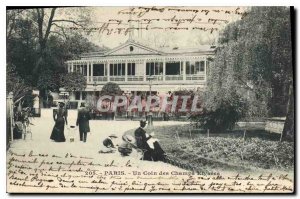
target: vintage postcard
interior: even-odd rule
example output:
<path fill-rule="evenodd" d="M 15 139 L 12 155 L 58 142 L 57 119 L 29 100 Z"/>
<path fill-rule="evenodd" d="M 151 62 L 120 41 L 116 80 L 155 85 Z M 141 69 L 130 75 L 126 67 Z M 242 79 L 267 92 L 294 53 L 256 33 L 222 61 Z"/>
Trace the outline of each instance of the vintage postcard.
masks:
<path fill-rule="evenodd" d="M 6 7 L 6 52 L 7 56 L 6 69 L 6 121 L 7 151 L 6 170 L 7 193 L 295 193 L 294 88 L 294 11 L 293 7 L 218 7 L 135 6 L 129 7 Z"/>

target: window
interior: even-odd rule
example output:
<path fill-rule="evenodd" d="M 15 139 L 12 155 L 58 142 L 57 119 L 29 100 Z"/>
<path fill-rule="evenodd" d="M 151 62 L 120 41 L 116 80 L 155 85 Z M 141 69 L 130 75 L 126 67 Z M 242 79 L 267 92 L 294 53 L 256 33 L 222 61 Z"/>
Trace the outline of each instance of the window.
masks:
<path fill-rule="evenodd" d="M 205 71 L 205 62 L 203 61 L 187 61 L 186 64 L 186 74 L 198 74 Z"/>
<path fill-rule="evenodd" d="M 188 60 L 186 63 L 186 74 L 191 74 L 190 67 L 190 62 Z"/>
<path fill-rule="evenodd" d="M 82 93 L 82 100 L 86 100 L 87 94 L 86 90 L 85 92 L 84 90 Z"/>
<path fill-rule="evenodd" d="M 167 62 L 166 65 L 166 75 L 180 75 L 180 62 Z"/>
<path fill-rule="evenodd" d="M 128 63 L 127 66 L 127 74 L 133 76 L 135 75 L 135 63 Z"/>
<path fill-rule="evenodd" d="M 190 69 L 191 67 L 190 72 L 191 70 L 191 74 L 195 74 L 195 62 L 191 62 Z"/>
<path fill-rule="evenodd" d="M 114 64 L 110 64 L 110 76 L 124 76 L 125 74 L 125 63 L 118 63 Z"/>
<path fill-rule="evenodd" d="M 76 91 L 78 92 L 75 92 L 75 100 L 80 100 L 80 92 Z"/>
<path fill-rule="evenodd" d="M 163 72 L 163 62 L 149 62 L 151 63 L 146 63 L 146 75 L 161 75 Z"/>
<path fill-rule="evenodd" d="M 202 61 L 200 63 L 200 72 L 204 72 L 205 70 L 205 63 L 206 62 Z"/>
<path fill-rule="evenodd" d="M 93 64 L 93 76 L 105 76 L 105 65 L 103 64 Z"/>
<path fill-rule="evenodd" d="M 87 65 L 83 65 L 83 75 L 86 76 L 87 76 Z"/>
<path fill-rule="evenodd" d="M 130 51 L 131 53 L 134 49 L 133 46 L 130 46 Z"/>
<path fill-rule="evenodd" d="M 84 75 L 85 77 L 87 74 L 87 64 L 74 64 L 73 67 L 73 72 L 79 73 Z"/>
<path fill-rule="evenodd" d="M 121 64 L 118 64 L 118 67 L 117 72 L 118 70 L 117 75 L 120 76 L 122 75 L 122 69 Z"/>
<path fill-rule="evenodd" d="M 196 71 L 195 69 L 195 74 L 198 74 L 200 71 L 200 62 L 196 62 L 195 66 L 196 64 L 196 69 L 195 67 Z"/>

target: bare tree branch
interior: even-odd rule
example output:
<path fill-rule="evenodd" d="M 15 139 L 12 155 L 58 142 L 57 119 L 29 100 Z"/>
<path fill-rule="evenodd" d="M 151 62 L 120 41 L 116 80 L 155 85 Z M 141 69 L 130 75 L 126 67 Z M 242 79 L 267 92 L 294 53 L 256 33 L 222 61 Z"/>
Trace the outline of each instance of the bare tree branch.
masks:
<path fill-rule="evenodd" d="M 51 22 L 65 22 L 72 23 L 78 26 L 83 27 L 83 25 L 75 21 L 71 20 L 67 20 L 61 19 L 63 20 L 54 20 Z"/>
<path fill-rule="evenodd" d="M 53 19 L 55 14 L 56 8 L 54 8 L 51 10 L 51 14 L 48 22 L 47 29 L 46 30 L 44 39 L 46 43 L 46 39 L 47 40 L 50 33 L 51 25 L 52 27 Z"/>
<path fill-rule="evenodd" d="M 61 29 L 62 32 L 64 37 L 67 38 L 68 38 L 67 34 L 65 32 L 64 27 L 59 25 L 55 23 L 52 23 L 52 25 L 56 26 L 56 27 Z"/>
<path fill-rule="evenodd" d="M 56 34 L 62 36 L 62 37 L 66 37 L 66 35 L 61 33 L 57 31 L 50 31 L 50 33 Z"/>

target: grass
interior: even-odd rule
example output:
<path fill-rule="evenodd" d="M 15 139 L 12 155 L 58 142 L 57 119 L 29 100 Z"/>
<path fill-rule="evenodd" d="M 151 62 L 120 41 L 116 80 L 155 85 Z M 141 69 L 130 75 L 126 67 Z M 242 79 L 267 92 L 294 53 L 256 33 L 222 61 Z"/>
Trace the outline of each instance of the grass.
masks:
<path fill-rule="evenodd" d="M 280 135 L 276 134 L 271 134 L 261 130 L 249 129 L 244 138 L 244 131 L 238 129 L 231 132 L 215 134 L 210 133 L 209 138 L 207 133 L 200 130 L 194 130 L 190 131 L 190 125 L 175 125 L 171 126 L 154 127 L 151 129 L 146 129 L 149 133 L 153 131 L 155 132 L 155 136 L 160 140 L 160 144 L 167 153 L 172 163 L 191 170 L 198 170 L 202 172 L 212 172 L 220 170 L 240 170 L 242 171 L 253 168 L 284 170 L 289 170 L 293 169 L 294 163 L 294 143 L 283 142 L 279 142 Z M 126 132 L 132 134 L 134 130 Z"/>

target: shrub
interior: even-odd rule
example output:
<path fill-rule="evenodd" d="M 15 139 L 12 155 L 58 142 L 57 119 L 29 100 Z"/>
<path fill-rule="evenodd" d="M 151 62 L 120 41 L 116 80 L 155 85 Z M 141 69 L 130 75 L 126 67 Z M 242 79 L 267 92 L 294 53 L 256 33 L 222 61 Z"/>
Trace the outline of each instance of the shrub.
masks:
<path fill-rule="evenodd" d="M 195 122 L 196 122 L 196 126 L 200 127 L 204 129 L 208 129 L 214 132 L 223 132 L 234 127 L 235 123 L 244 116 L 246 109 L 246 104 L 238 94 L 233 93 L 228 97 L 220 97 L 217 102 L 213 103 L 214 102 L 206 103 L 203 108 L 203 112 L 191 116 L 190 119 Z"/>

